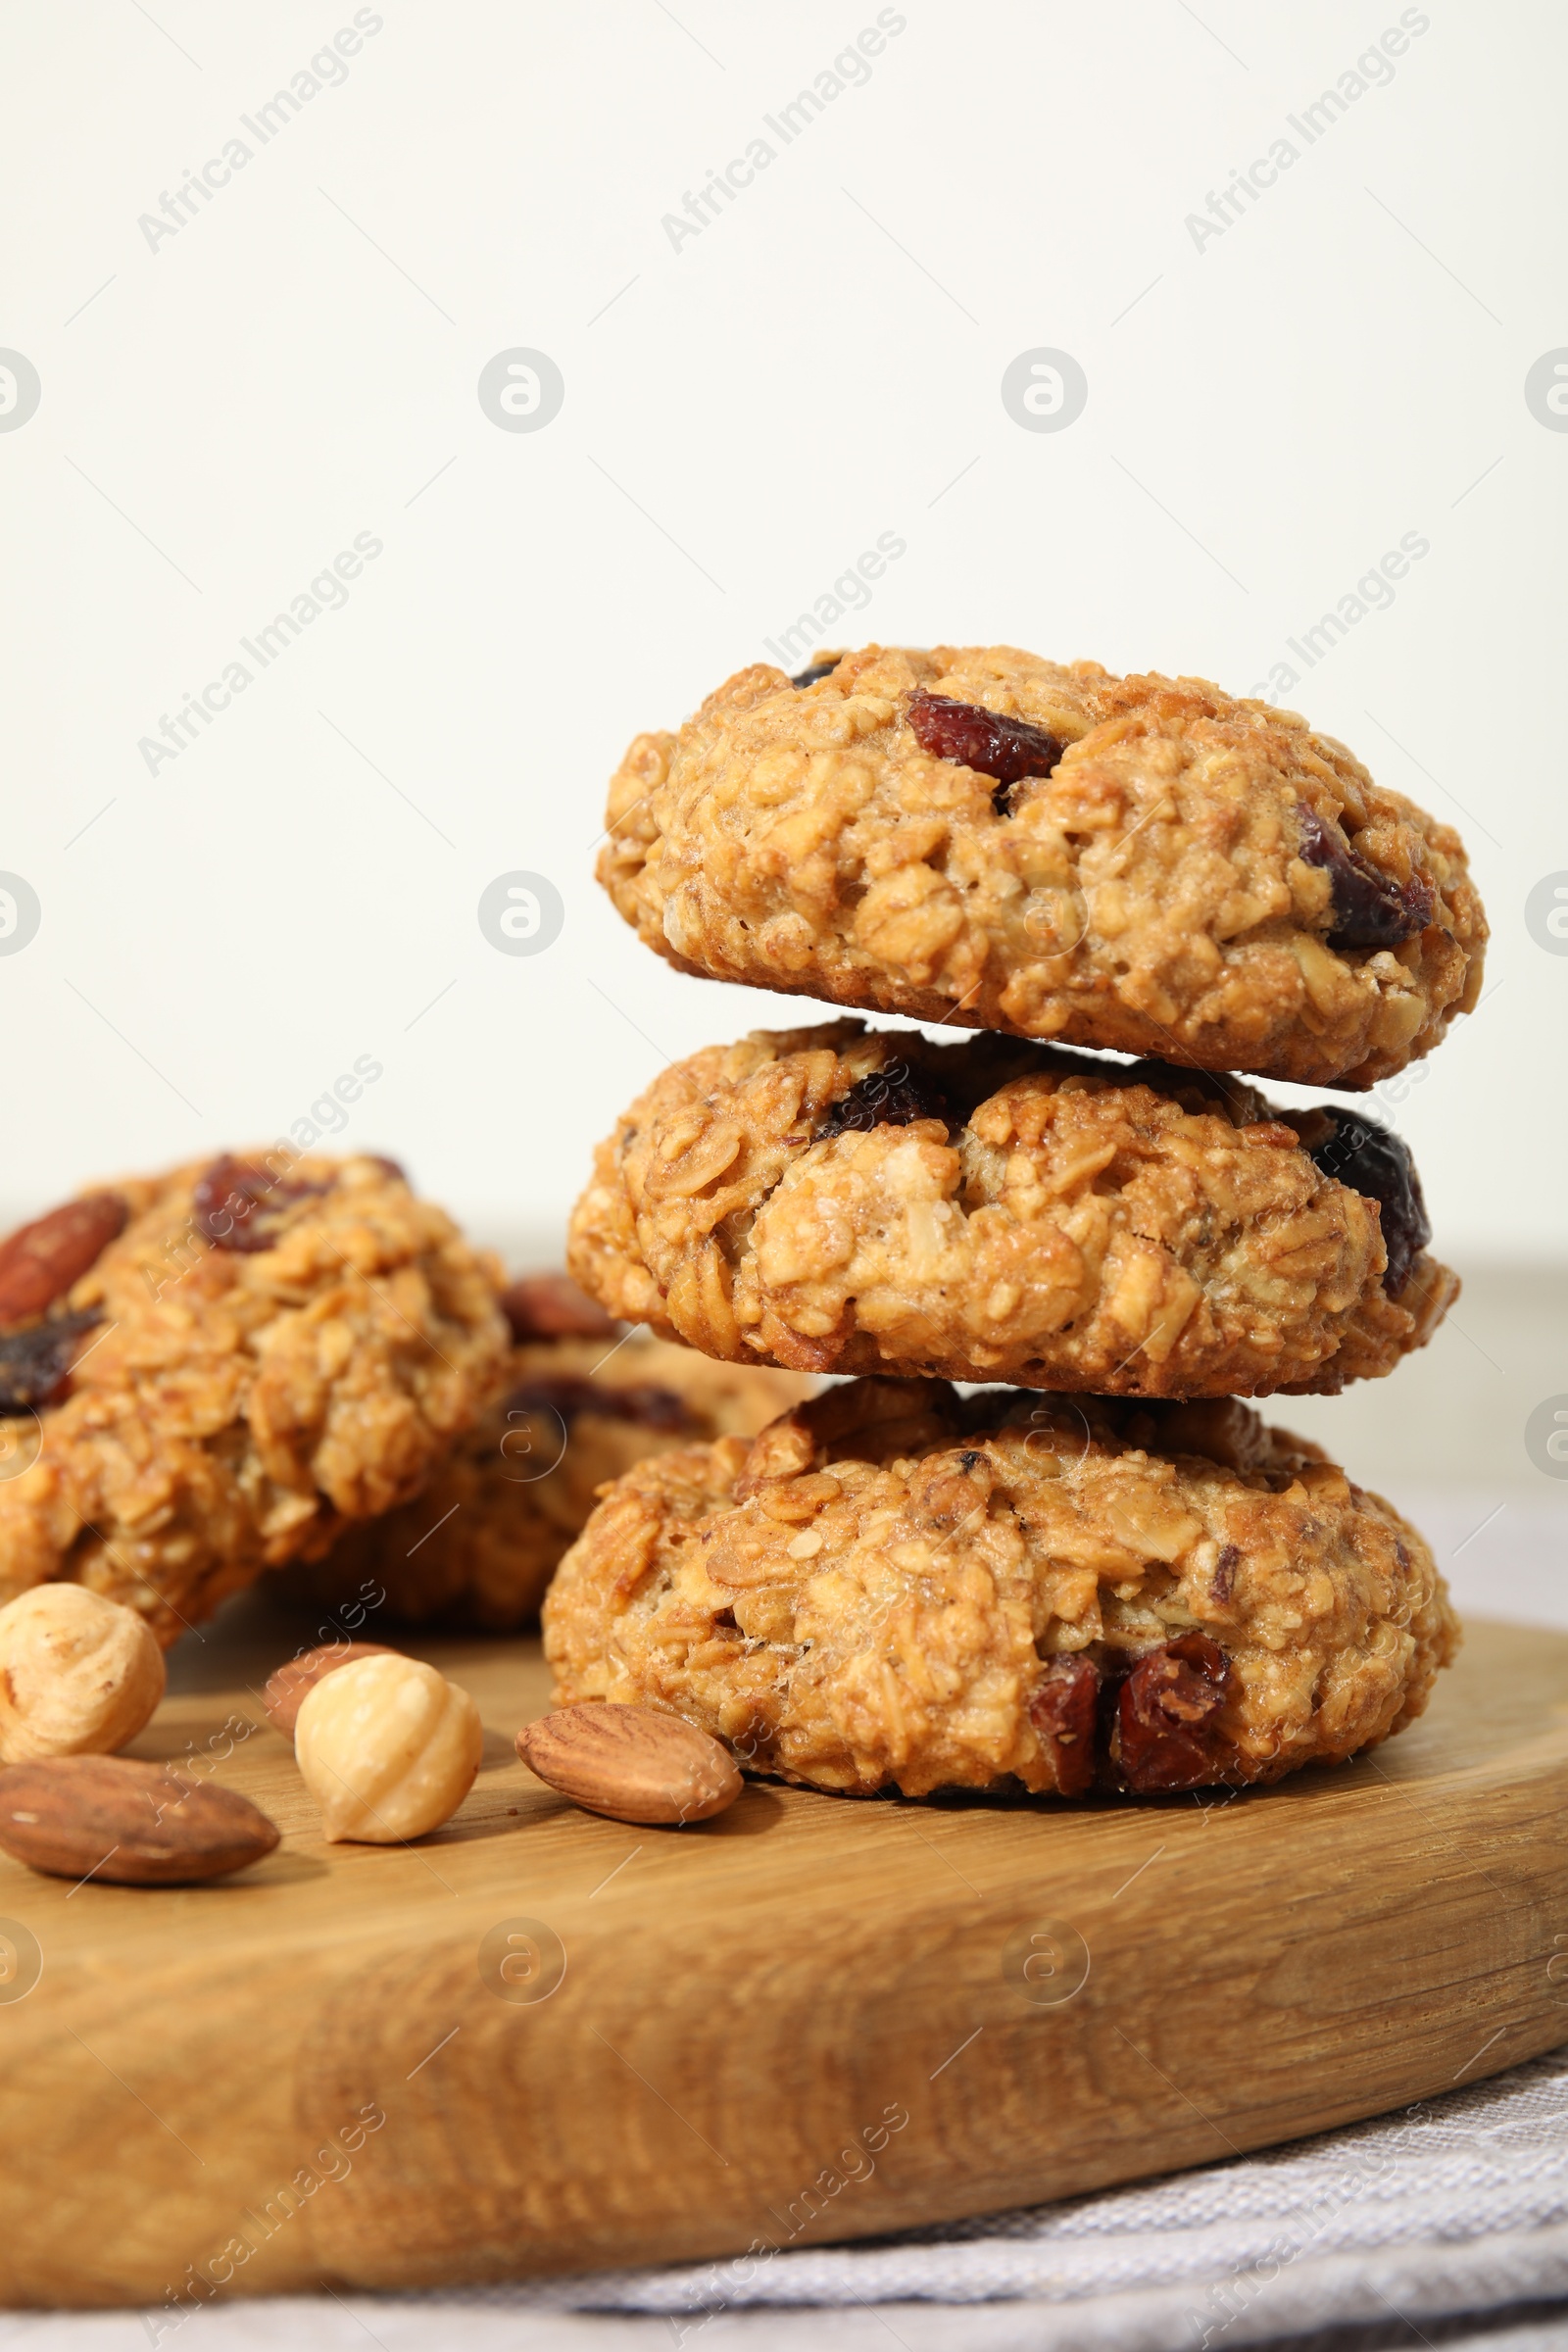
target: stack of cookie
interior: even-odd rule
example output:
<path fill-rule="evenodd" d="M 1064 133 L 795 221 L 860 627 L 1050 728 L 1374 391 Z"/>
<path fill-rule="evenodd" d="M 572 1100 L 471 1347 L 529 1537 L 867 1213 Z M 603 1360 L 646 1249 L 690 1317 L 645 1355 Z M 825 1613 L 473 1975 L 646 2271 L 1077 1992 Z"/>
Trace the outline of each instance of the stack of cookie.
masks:
<path fill-rule="evenodd" d="M 759 665 L 724 684 L 679 733 L 640 737 L 613 781 L 600 876 L 625 919 L 679 970 L 981 1033 L 949 1043 L 844 1019 L 715 1047 L 664 1071 L 605 1142 L 571 1226 L 570 1269 L 606 1309 L 724 1362 L 856 1376 L 746 1440 L 673 1449 L 617 1481 L 560 1568 L 544 1616 L 560 1698 L 653 1702 L 724 1737 L 755 1768 L 838 1791 L 1006 1787 L 1062 1794 L 1251 1784 L 1377 1742 L 1419 1713 L 1458 1636 L 1444 1587 L 1420 1535 L 1310 1445 L 1269 1429 L 1240 1397 L 1338 1391 L 1426 1343 L 1458 1286 L 1433 1257 L 1417 1175 L 1399 1139 L 1345 1107 L 1276 1108 L 1250 1076 L 1364 1091 L 1431 1050 L 1479 994 L 1486 924 L 1459 841 L 1299 719 L 1201 683 L 1054 664 L 1010 649 L 869 649 L 820 660 L 797 679 Z"/>

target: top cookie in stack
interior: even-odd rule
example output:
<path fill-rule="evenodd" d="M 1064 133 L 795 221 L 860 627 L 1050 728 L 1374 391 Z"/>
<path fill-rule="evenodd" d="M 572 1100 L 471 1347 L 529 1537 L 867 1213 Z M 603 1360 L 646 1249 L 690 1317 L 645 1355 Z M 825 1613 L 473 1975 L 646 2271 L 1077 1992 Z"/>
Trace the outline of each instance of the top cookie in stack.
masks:
<path fill-rule="evenodd" d="M 1386 1370 L 1430 1336 L 1458 1286 L 1424 1250 L 1430 1233 L 1407 1151 L 1374 1122 L 1337 1109 L 1280 1114 L 1250 1087 L 1193 1073 L 1241 1072 L 1361 1090 L 1427 1053 L 1479 995 L 1486 923 L 1458 836 L 1372 779 L 1346 749 L 1297 718 L 1193 679 L 1112 676 L 1095 663 L 1055 664 L 1010 648 L 868 649 L 821 660 L 798 679 L 756 665 L 725 683 L 678 733 L 640 736 L 612 782 L 600 878 L 642 938 L 685 971 L 1044 1044 L 933 1045 L 840 1023 L 712 1050 L 665 1072 L 608 1140 L 572 1224 L 571 1270 L 606 1304 L 719 1356 L 816 1371 L 913 1373 L 1055 1390 L 1173 1397 L 1333 1389 Z M 1145 1056 L 1135 1066 L 1062 1052 L 1063 1043 Z"/>
<path fill-rule="evenodd" d="M 820 662 L 795 682 L 765 664 L 739 671 L 678 732 L 638 737 L 612 782 L 599 877 L 638 934 L 681 969 L 848 1005 L 1301 1083 L 1365 1088 L 1426 1054 L 1479 995 L 1486 925 L 1458 836 L 1372 779 L 1345 747 L 1262 703 L 1235 700 L 1202 680 L 1113 676 L 1090 662 L 1059 665 L 1007 647 L 907 651 L 873 647 Z"/>

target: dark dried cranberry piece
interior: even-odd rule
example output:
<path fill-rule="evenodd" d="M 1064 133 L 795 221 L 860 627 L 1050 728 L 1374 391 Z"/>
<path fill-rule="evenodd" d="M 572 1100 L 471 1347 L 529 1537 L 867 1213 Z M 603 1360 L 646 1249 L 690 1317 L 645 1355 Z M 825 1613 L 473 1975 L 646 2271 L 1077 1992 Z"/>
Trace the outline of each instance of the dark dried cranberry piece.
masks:
<path fill-rule="evenodd" d="M 831 660 L 818 662 L 792 676 L 791 685 L 798 690 L 807 688 L 832 673 L 837 667 L 842 657 L 836 657 Z"/>
<path fill-rule="evenodd" d="M 521 1384 L 506 1399 L 506 1414 L 555 1413 L 568 1429 L 583 1413 L 622 1421 L 666 1434 L 679 1434 L 694 1426 L 687 1401 L 672 1391 L 651 1382 L 614 1386 L 597 1383 L 589 1377 L 564 1375 Z"/>
<path fill-rule="evenodd" d="M 1403 1289 L 1415 1259 L 1431 1241 L 1432 1233 L 1417 1173 L 1405 1142 L 1378 1124 L 1354 1112 L 1332 1110 L 1324 1113 L 1333 1123 L 1331 1133 L 1309 1152 L 1320 1171 L 1378 1203 L 1388 1262 L 1383 1284 L 1388 1297 L 1396 1298 Z"/>
<path fill-rule="evenodd" d="M 1433 903 L 1430 885 L 1417 875 L 1404 887 L 1379 869 L 1348 841 L 1339 827 L 1326 823 L 1311 808 L 1298 803 L 1299 857 L 1307 865 L 1327 870 L 1331 879 L 1332 925 L 1326 943 L 1333 948 L 1380 949 L 1393 947 L 1420 933 L 1431 920 Z"/>
<path fill-rule="evenodd" d="M 217 1249 L 234 1253 L 260 1253 L 276 1246 L 282 1215 L 299 1200 L 325 1192 L 325 1184 L 274 1177 L 267 1168 L 226 1155 L 214 1162 L 196 1183 L 193 1194 L 193 1221 L 198 1232 Z"/>
<path fill-rule="evenodd" d="M 66 1389 L 78 1338 L 101 1319 L 97 1310 L 91 1309 L 48 1321 L 25 1331 L 0 1337 L 0 1414 L 14 1413 L 57 1401 Z"/>
<path fill-rule="evenodd" d="M 1242 1561 L 1242 1552 L 1236 1544 L 1228 1543 L 1221 1547 L 1210 1582 L 1210 1595 L 1216 1605 L 1223 1606 L 1229 1602 L 1233 1592 L 1235 1574 Z"/>
<path fill-rule="evenodd" d="M 1180 1791 L 1215 1781 L 1221 1751 L 1216 1719 L 1224 1702 L 1231 1670 L 1225 1655 L 1209 1638 L 1195 1631 L 1144 1654 L 1121 1685 L 1116 1703 L 1114 1760 L 1124 1787 L 1138 1793 Z"/>
<path fill-rule="evenodd" d="M 1054 736 L 1038 724 L 919 690 L 909 698 L 906 713 L 908 723 L 922 749 L 934 757 L 948 760 L 997 779 L 998 789 L 992 798 L 998 814 L 1010 813 L 1010 788 L 1026 778 L 1050 775 L 1059 761 L 1066 747 Z"/>
<path fill-rule="evenodd" d="M 126 1220 L 126 1204 L 118 1195 L 101 1193 L 71 1201 L 15 1231 L 0 1247 L 0 1326 L 24 1321 L 44 1312 L 91 1268 L 108 1243 L 118 1237 Z"/>
<path fill-rule="evenodd" d="M 900 1058 L 858 1080 L 839 1101 L 831 1104 L 816 1134 L 819 1141 L 848 1132 L 868 1132 L 882 1125 L 900 1126 L 930 1118 L 951 1124 L 951 1113 L 943 1090 L 928 1073 Z"/>
<path fill-rule="evenodd" d="M 518 1277 L 502 1293 L 501 1303 L 515 1343 L 564 1338 L 613 1338 L 617 1327 L 611 1317 L 564 1272 L 549 1271 Z"/>
<path fill-rule="evenodd" d="M 601 1386 L 594 1409 L 610 1417 L 621 1419 L 655 1431 L 676 1433 L 693 1429 L 695 1424 L 691 1405 L 679 1394 L 655 1383 L 637 1383 L 618 1387 Z"/>
<path fill-rule="evenodd" d="M 1028 1703 L 1028 1715 L 1054 1764 L 1058 1792 L 1066 1796 L 1082 1795 L 1092 1787 L 1095 1773 L 1095 1740 L 1100 1676 L 1092 1660 L 1080 1655 L 1054 1658 Z"/>

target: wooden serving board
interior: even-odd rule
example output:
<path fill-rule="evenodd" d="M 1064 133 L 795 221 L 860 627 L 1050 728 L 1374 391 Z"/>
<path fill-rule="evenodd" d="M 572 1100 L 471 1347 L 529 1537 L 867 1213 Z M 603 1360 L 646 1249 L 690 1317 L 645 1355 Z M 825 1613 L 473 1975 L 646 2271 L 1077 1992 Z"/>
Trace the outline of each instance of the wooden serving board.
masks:
<path fill-rule="evenodd" d="M 516 1725 L 547 1706 L 547 1677 L 533 1642 L 411 1642 L 475 1693 L 491 1737 L 477 1788 L 449 1829 L 412 1848 L 323 1846 L 287 1743 L 266 1725 L 256 1691 L 303 1631 L 248 1600 L 220 1621 L 135 1753 L 202 1757 L 279 1821 L 282 1847 L 242 1878 L 183 1891 L 66 1886 L 0 1859 L 0 2302 L 15 2305 L 160 2303 L 203 2275 L 226 2294 L 335 2286 L 397 2288 L 728 2253 L 929 2224 L 1215 2160 L 1448 2090 L 1568 2038 L 1568 1637 L 1477 1624 L 1422 1724 L 1366 1759 L 1249 1795 L 1035 1805 L 855 1802 L 756 1783 L 720 1820 L 687 1831 L 633 1830 L 584 1814 L 532 1779 L 511 1749 Z"/>

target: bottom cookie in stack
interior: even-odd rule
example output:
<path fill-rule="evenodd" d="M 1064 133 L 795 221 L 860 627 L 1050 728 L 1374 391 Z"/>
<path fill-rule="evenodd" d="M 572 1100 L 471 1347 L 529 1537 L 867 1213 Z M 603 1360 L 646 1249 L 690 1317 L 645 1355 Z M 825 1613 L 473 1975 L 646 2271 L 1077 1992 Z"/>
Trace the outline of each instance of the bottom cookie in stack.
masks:
<path fill-rule="evenodd" d="M 523 1276 L 501 1296 L 514 1341 L 499 1395 L 416 1500 L 348 1532 L 320 1561 L 281 1572 L 275 1588 L 314 1606 L 334 1609 L 380 1590 L 372 1605 L 407 1623 L 448 1622 L 504 1632 L 533 1620 L 558 1562 L 588 1520 L 599 1489 L 649 1456 L 725 1437 L 749 1440 L 816 1385 L 800 1374 L 714 1362 L 687 1348 L 622 1330 L 562 1274 Z"/>
<path fill-rule="evenodd" d="M 1340 1761 L 1396 1732 L 1421 1712 L 1459 1628 L 1427 1544 L 1388 1503 L 1358 1488 L 1313 1445 L 1274 1430 L 1235 1399 L 1167 1404 L 993 1389 L 963 1396 L 941 1381 L 865 1378 L 791 1409 L 750 1445 L 733 1436 L 642 1462 L 615 1483 L 562 1564 L 543 1610 L 557 1701 L 616 1700 L 665 1707 L 729 1741 L 749 1769 L 841 1793 L 984 1788 L 1077 1796 L 1099 1789 L 1152 1793 L 1270 1782 L 1307 1763 Z"/>

